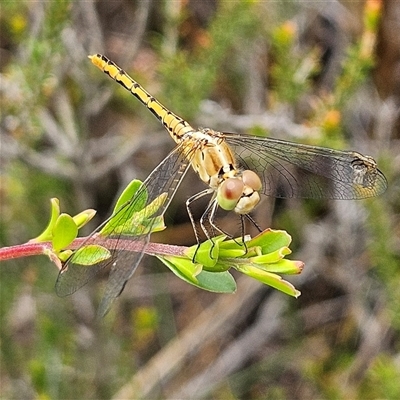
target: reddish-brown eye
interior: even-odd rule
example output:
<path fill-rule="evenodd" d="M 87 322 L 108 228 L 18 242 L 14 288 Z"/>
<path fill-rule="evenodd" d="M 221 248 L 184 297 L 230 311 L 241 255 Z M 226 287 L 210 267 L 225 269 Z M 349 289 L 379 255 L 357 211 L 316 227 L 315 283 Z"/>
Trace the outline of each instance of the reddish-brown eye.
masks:
<path fill-rule="evenodd" d="M 237 178 L 229 178 L 222 182 L 218 188 L 217 195 L 217 201 L 220 207 L 226 210 L 230 210 L 234 209 L 242 194 L 243 193 L 244 185 L 243 181 Z"/>
<path fill-rule="evenodd" d="M 242 178 L 244 185 L 245 185 L 256 191 L 260 191 L 262 187 L 262 184 L 260 179 L 258 175 L 252 171 L 250 170 L 244 170 L 242 174 Z"/>
<path fill-rule="evenodd" d="M 239 199 L 241 195 L 243 190 L 243 186 L 244 186 L 242 181 L 236 178 L 230 178 L 226 180 L 221 184 L 221 191 L 224 197 L 228 200 L 230 200 Z"/>

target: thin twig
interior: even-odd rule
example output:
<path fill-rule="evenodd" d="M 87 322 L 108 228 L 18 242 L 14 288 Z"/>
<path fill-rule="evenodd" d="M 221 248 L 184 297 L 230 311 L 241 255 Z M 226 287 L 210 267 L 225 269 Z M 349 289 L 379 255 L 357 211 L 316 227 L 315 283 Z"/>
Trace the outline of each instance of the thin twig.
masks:
<path fill-rule="evenodd" d="M 145 254 L 156 256 L 168 255 L 173 256 L 184 256 L 184 253 L 187 247 L 174 245 L 170 245 L 159 243 L 148 243 L 143 250 L 143 243 L 124 238 L 112 239 L 108 238 L 102 239 L 98 236 L 94 236 L 89 238 L 86 237 L 75 239 L 72 244 L 67 247 L 69 249 L 74 250 L 83 245 L 88 245 L 95 242 L 97 245 L 118 250 L 133 251 L 144 251 Z M 53 247 L 50 241 L 36 243 L 34 242 L 30 242 L 18 245 L 0 248 L 0 261 L 37 255 L 49 254 L 49 252 L 53 252 Z"/>

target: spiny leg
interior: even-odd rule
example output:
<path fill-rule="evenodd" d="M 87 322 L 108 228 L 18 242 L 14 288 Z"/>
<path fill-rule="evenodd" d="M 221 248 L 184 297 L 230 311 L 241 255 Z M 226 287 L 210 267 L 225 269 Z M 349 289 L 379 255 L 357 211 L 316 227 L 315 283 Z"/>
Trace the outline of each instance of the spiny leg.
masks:
<path fill-rule="evenodd" d="M 213 193 L 212 189 L 208 188 L 194 195 L 187 199 L 186 204 L 187 211 L 192 225 L 196 240 L 197 244 L 200 245 L 200 233 L 191 209 L 191 204 L 196 201 L 203 197 L 212 193 Z"/>
<path fill-rule="evenodd" d="M 203 214 L 202 217 L 204 227 L 203 229 L 204 231 L 205 227 L 204 221 L 207 221 L 210 226 L 211 226 L 212 230 L 212 236 L 208 235 L 207 236 L 208 238 L 212 240 L 212 237 L 215 236 L 216 231 L 222 234 L 227 236 L 229 239 L 233 239 L 236 243 L 236 241 L 230 233 L 226 231 L 216 224 L 215 220 L 216 220 L 215 216 L 218 209 L 218 204 L 216 200 L 215 200 L 211 203 L 210 201 L 210 205 Z"/>
<path fill-rule="evenodd" d="M 216 211 L 218 207 L 218 203 L 214 197 L 209 203 L 206 209 L 203 213 L 200 219 L 200 225 L 208 240 L 214 241 L 212 239 L 215 235 L 215 231 L 217 231 L 223 234 L 225 233 L 217 226 L 213 223 L 213 220 L 215 216 Z M 211 235 L 209 232 L 207 227 L 206 226 L 205 221 L 207 221 L 209 226 L 211 227 Z"/>
<path fill-rule="evenodd" d="M 255 220 L 250 214 L 244 214 L 242 217 L 244 216 L 245 217 L 251 222 L 260 233 L 263 231 L 262 229 Z M 245 228 L 242 225 L 243 229 Z"/>
<path fill-rule="evenodd" d="M 203 214 L 200 220 L 200 224 L 204 233 L 205 233 L 208 239 L 213 243 L 213 238 L 215 235 L 216 231 L 220 232 L 221 234 L 225 235 L 230 239 L 234 241 L 238 246 L 244 246 L 247 253 L 247 247 L 245 243 L 245 233 L 244 226 L 243 215 L 240 214 L 241 229 L 241 236 L 242 240 L 241 242 L 235 239 L 231 234 L 220 227 L 215 223 L 215 216 L 218 209 L 218 203 L 216 199 L 212 199 L 209 204 L 207 208 Z M 207 221 L 209 226 L 211 227 L 212 231 L 211 235 L 209 233 L 205 223 Z M 211 257 L 212 247 L 210 251 L 210 255 Z"/>
<path fill-rule="evenodd" d="M 232 236 L 228 233 L 224 231 L 220 228 L 213 222 L 215 218 L 215 214 L 218 208 L 218 203 L 215 198 L 215 196 L 213 196 L 202 215 L 199 222 L 202 231 L 205 235 L 207 239 L 213 242 L 213 236 L 215 236 L 215 230 L 231 238 Z M 206 189 L 190 197 L 186 202 L 187 211 L 192 224 L 196 239 L 198 245 L 193 257 L 193 262 L 195 262 L 196 255 L 200 244 L 200 233 L 197 225 L 190 208 L 192 203 L 196 201 L 205 196 L 215 192 L 211 189 Z M 211 227 L 212 233 L 210 234 L 209 230 L 205 223 L 206 220 Z"/>

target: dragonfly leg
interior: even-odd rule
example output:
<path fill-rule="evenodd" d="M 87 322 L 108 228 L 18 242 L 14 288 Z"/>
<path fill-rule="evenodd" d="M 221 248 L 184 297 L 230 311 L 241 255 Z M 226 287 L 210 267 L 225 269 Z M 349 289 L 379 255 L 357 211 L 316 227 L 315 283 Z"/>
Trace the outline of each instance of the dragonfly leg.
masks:
<path fill-rule="evenodd" d="M 241 233 L 241 237 L 242 241 L 236 239 L 228 232 L 224 230 L 215 223 L 215 215 L 218 208 L 218 204 L 214 198 L 209 204 L 207 208 L 203 214 L 200 220 L 200 224 L 202 228 L 208 239 L 212 241 L 217 231 L 226 236 L 230 239 L 234 241 L 238 246 L 244 246 L 246 253 L 247 251 L 247 246 L 245 240 L 245 230 L 244 217 L 246 217 L 255 225 L 257 229 L 261 232 L 262 230 L 259 226 L 251 216 L 247 214 L 240 214 Z M 211 235 L 207 228 L 205 223 L 206 221 L 212 230 Z M 211 258 L 212 249 L 210 251 L 210 256 Z"/>
<path fill-rule="evenodd" d="M 200 219 L 200 225 L 207 238 L 207 239 L 212 241 L 214 236 L 216 236 L 216 231 L 221 233 L 224 234 L 224 233 L 214 222 L 215 214 L 218 207 L 218 202 L 214 199 L 212 199 L 205 210 Z M 211 234 L 209 231 L 207 225 L 206 227 L 206 222 L 211 228 Z"/>
<path fill-rule="evenodd" d="M 212 229 L 212 236 L 215 236 L 216 231 L 222 234 L 227 236 L 229 239 L 233 239 L 236 243 L 236 241 L 231 234 L 220 227 L 216 224 L 215 219 L 215 215 L 218 208 L 218 203 L 215 201 L 212 206 L 213 207 L 210 207 L 204 212 L 202 217 L 203 221 L 207 220 Z M 243 224 L 241 230 L 244 231 Z M 212 240 L 212 238 L 208 237 L 208 238 Z"/>
<path fill-rule="evenodd" d="M 262 229 L 250 214 L 244 214 L 243 216 L 247 218 L 255 227 L 260 233 L 263 231 Z M 243 219 L 242 221 L 242 229 L 243 227 Z"/>
<path fill-rule="evenodd" d="M 206 189 L 192 196 L 188 199 L 187 198 L 186 205 L 187 211 L 192 225 L 197 243 L 198 244 L 200 244 L 200 232 L 196 223 L 195 219 L 191 210 L 191 207 L 192 203 L 209 194 L 213 193 L 214 192 L 210 189 Z M 207 238 L 208 238 L 207 232 L 203 232 L 206 234 Z"/>
<path fill-rule="evenodd" d="M 202 215 L 199 222 L 202 231 L 205 235 L 207 239 L 213 242 L 213 236 L 218 232 L 224 234 L 230 238 L 233 237 L 229 234 L 216 225 L 214 221 L 216 212 L 218 208 L 218 203 L 214 196 L 210 201 L 206 209 Z M 197 223 L 194 218 L 190 208 L 193 202 L 201 198 L 206 195 L 213 193 L 214 191 L 210 189 L 207 189 L 203 191 L 196 194 L 191 197 L 186 201 L 186 205 L 188 212 L 194 231 L 198 247 L 200 246 L 200 234 Z M 197 252 L 197 248 L 193 257 L 193 262 L 195 262 Z M 210 252 L 211 254 L 212 250 L 211 248 Z"/>

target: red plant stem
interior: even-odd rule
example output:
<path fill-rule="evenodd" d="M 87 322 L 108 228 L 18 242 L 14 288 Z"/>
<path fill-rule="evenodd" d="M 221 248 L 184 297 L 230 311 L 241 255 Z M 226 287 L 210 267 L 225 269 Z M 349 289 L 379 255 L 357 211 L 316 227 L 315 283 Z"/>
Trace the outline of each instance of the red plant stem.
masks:
<path fill-rule="evenodd" d="M 47 250 L 51 250 L 52 246 L 50 242 L 42 242 L 40 243 L 26 243 L 18 245 L 8 247 L 0 248 L 0 261 L 36 255 L 40 255 L 45 254 Z"/>
<path fill-rule="evenodd" d="M 47 254 L 54 251 L 51 242 L 41 242 L 39 243 L 30 242 L 22 244 L 8 247 L 0 248 L 0 261 L 30 256 Z M 121 238 L 117 239 L 101 239 L 98 237 L 94 237 L 89 239 L 85 238 L 78 238 L 72 242 L 68 249 L 74 250 L 84 244 L 86 245 L 95 243 L 98 245 L 103 246 L 109 249 L 132 251 L 142 251 L 144 243 Z M 161 255 L 183 256 L 187 247 L 150 242 L 145 246 L 144 253 L 151 255 Z"/>

